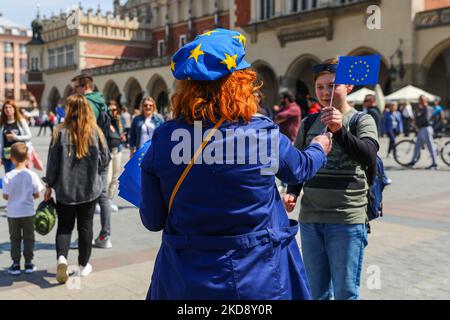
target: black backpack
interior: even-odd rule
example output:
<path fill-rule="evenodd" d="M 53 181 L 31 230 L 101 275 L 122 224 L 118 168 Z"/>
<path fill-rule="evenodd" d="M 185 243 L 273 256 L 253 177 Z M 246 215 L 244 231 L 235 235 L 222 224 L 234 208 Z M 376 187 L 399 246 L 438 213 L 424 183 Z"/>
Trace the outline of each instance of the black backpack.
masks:
<path fill-rule="evenodd" d="M 121 142 L 121 138 L 119 133 L 116 128 L 112 131 L 112 121 L 111 117 L 108 112 L 103 109 L 105 108 L 103 108 L 99 110 L 99 115 L 97 119 L 97 124 L 103 132 L 110 151 L 114 148 L 118 147 L 119 146 Z"/>

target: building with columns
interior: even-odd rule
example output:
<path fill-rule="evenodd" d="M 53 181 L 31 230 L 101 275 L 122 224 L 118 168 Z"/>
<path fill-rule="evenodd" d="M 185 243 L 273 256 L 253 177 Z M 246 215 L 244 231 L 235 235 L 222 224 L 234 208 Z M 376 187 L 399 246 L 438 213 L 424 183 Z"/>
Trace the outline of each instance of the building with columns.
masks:
<path fill-rule="evenodd" d="M 0 108 L 5 100 L 10 99 L 15 100 L 19 107 L 28 107 L 30 103 L 30 96 L 26 86 L 26 71 L 28 70 L 27 61 L 27 54 L 25 45 L 29 40 L 32 32 L 27 28 L 19 25 L 7 19 L 0 14 Z"/>
<path fill-rule="evenodd" d="M 119 1 L 114 1 L 114 13 L 106 13 L 79 10 L 80 29 L 69 30 L 61 18 L 38 20 L 37 25 L 41 27 L 42 43 L 28 45 L 29 56 L 39 60 L 38 68 L 29 72 L 29 85 L 40 85 L 42 92 L 39 102 L 43 108 L 53 108 L 58 98 L 70 95 L 69 81 L 74 75 L 83 71 L 91 73 L 94 77 L 97 88 L 108 99 L 114 99 L 131 108 L 137 107 L 142 97 L 148 95 L 154 97 L 161 113 L 168 113 L 169 99 L 174 83 L 169 66 L 171 56 L 179 47 L 199 34 L 217 27 L 237 29 L 247 37 L 247 60 L 253 64 L 264 82 L 263 92 L 265 96 L 262 106 L 269 108 L 277 102 L 278 93 L 281 88 L 288 88 L 300 95 L 313 94 L 312 66 L 324 59 L 341 55 L 362 55 L 378 53 L 382 56 L 380 83 L 386 94 L 411 83 L 442 97 L 444 101 L 450 100 L 450 6 L 448 0 L 235 0 L 129 0 L 122 6 Z M 73 45 L 73 63 L 67 66 L 67 60 L 72 63 L 70 45 Z M 40 81 L 31 81 L 32 75 L 41 77 Z"/>

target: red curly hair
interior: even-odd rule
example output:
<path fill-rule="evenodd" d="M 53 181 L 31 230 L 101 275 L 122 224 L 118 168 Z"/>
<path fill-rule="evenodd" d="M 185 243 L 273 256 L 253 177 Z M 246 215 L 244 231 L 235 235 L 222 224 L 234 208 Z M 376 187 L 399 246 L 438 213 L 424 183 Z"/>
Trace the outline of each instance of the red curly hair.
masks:
<path fill-rule="evenodd" d="M 176 89 L 171 99 L 173 108 L 173 116 L 176 118 L 183 116 L 188 123 L 192 125 L 194 121 L 200 121 L 205 120 L 215 124 L 222 117 L 227 121 L 231 122 L 241 120 L 249 122 L 252 116 L 258 111 L 259 107 L 258 98 L 262 84 L 257 78 L 257 73 L 250 69 L 245 69 L 236 71 L 229 75 L 217 81 L 195 81 L 183 80 L 177 81 Z"/>

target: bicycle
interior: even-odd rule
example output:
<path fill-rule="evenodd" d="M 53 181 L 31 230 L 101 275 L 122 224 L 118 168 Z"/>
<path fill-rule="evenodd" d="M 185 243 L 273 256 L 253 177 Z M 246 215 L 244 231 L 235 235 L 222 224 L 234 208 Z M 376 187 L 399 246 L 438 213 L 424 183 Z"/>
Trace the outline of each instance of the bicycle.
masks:
<path fill-rule="evenodd" d="M 394 159 L 399 165 L 403 166 L 408 167 L 412 160 L 415 146 L 416 142 L 416 138 L 414 139 L 410 139 L 402 140 L 395 144 L 393 152 L 394 152 Z M 450 141 L 445 142 L 441 147 L 441 138 L 443 138 L 443 135 L 438 135 L 437 140 L 433 140 L 437 154 L 447 166 L 450 166 Z M 415 163 L 417 165 L 426 167 L 432 164 L 432 160 L 430 155 L 428 151 L 426 153 L 426 157 L 421 157 L 422 150 L 426 149 L 426 144 L 424 144 L 421 149 Z"/>

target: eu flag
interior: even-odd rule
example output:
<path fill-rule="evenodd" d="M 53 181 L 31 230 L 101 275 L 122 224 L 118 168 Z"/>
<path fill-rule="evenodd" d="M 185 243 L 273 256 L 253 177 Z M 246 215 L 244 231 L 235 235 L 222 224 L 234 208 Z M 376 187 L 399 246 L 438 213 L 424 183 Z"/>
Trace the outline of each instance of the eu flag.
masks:
<path fill-rule="evenodd" d="M 127 163 L 124 168 L 123 172 L 119 178 L 119 196 L 139 208 L 140 204 L 141 192 L 141 170 L 140 165 L 143 159 L 151 144 L 151 139 L 139 149 Z"/>
<path fill-rule="evenodd" d="M 374 85 L 378 83 L 379 77 L 379 73 L 381 61 L 381 55 L 371 55 L 369 56 L 343 56 L 339 58 L 338 66 L 336 72 L 335 84 L 362 85 Z"/>

